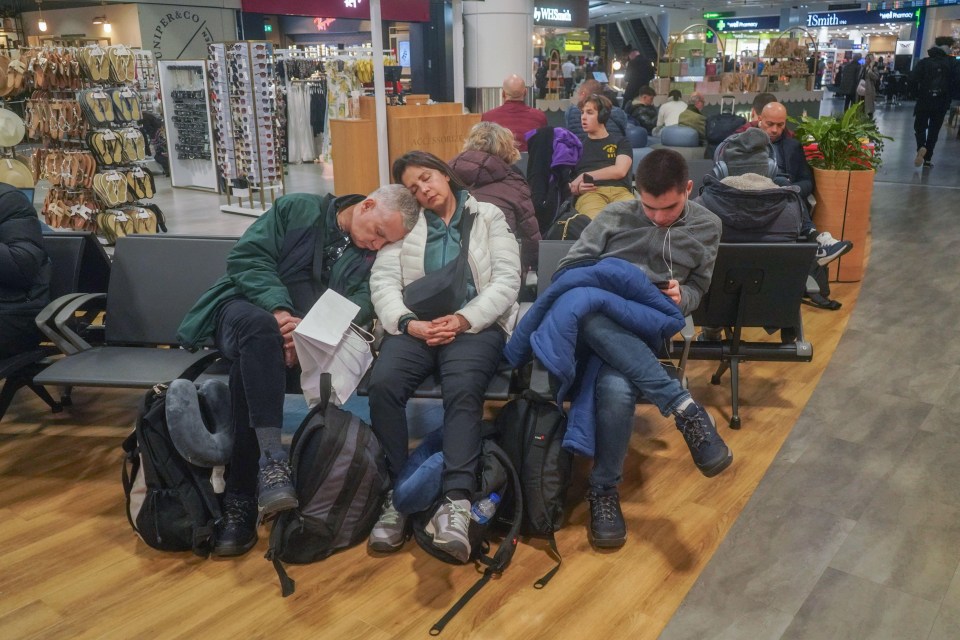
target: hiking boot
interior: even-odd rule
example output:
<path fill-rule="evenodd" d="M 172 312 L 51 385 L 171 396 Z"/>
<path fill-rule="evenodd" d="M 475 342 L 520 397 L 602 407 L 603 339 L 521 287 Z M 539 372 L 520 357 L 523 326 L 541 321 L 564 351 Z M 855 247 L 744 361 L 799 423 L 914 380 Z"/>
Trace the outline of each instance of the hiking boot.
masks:
<path fill-rule="evenodd" d="M 844 240 L 842 241 L 834 239 L 829 232 L 822 232 L 817 237 L 818 247 L 816 253 L 816 261 L 820 266 L 824 266 L 850 251 L 853 247 L 853 242 Z"/>
<path fill-rule="evenodd" d="M 216 541 L 213 550 L 213 554 L 220 557 L 227 557 L 243 555 L 257 543 L 257 502 L 251 497 L 227 496 L 224 500 L 222 511 L 222 517 L 216 524 Z"/>
<path fill-rule="evenodd" d="M 468 534 L 471 503 L 467 500 L 453 500 L 447 497 L 444 503 L 438 509 L 425 528 L 426 532 L 433 537 L 433 545 L 454 557 L 459 561 L 465 563 L 469 562 L 472 550 Z"/>
<path fill-rule="evenodd" d="M 676 425 L 683 435 L 695 463 L 699 470 L 707 477 L 712 477 L 720 473 L 731 464 L 733 457 L 731 452 L 718 433 L 714 421 L 704 408 L 694 401 L 684 411 L 675 414 Z"/>
<path fill-rule="evenodd" d="M 927 151 L 925 147 L 920 147 L 917 151 L 916 156 L 914 160 L 914 166 L 919 167 L 923 164 Z"/>
<path fill-rule="evenodd" d="M 298 502 L 291 479 L 291 467 L 288 459 L 274 459 L 268 456 L 261 464 L 258 479 L 258 506 L 262 517 L 298 507 Z"/>
<path fill-rule="evenodd" d="M 610 494 L 600 494 L 591 489 L 587 494 L 587 499 L 590 505 L 590 521 L 588 529 L 588 539 L 597 548 L 618 548 L 624 545 L 626 538 L 626 527 L 620 505 L 618 493 L 614 491 Z"/>
<path fill-rule="evenodd" d="M 373 551 L 385 553 L 394 552 L 402 547 L 406 539 L 406 517 L 395 508 L 392 501 L 393 491 L 391 490 L 386 495 L 383 502 L 381 513 L 368 538 L 368 547 Z"/>

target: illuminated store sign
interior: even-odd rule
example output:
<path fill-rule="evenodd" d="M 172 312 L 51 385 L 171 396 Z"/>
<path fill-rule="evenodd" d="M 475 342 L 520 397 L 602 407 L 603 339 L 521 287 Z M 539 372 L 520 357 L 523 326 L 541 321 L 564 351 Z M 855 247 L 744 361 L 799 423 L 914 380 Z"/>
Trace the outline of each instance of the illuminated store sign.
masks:
<path fill-rule="evenodd" d="M 560 9 L 552 7 L 543 7 L 545 8 L 536 7 L 534 11 L 534 20 L 538 22 L 542 20 L 545 21 L 550 21 L 572 23 L 573 19 L 572 12 L 568 9 Z"/>
<path fill-rule="evenodd" d="M 780 16 L 770 16 L 768 17 L 755 17 L 728 19 L 712 20 L 708 20 L 707 23 L 710 27 L 721 33 L 727 33 L 737 31 L 777 31 L 780 27 Z"/>
<path fill-rule="evenodd" d="M 537 3 L 534 7 L 534 24 L 538 26 L 551 26 L 572 28 L 586 28 L 589 24 L 589 0 L 543 0 L 543 4 Z"/>
<path fill-rule="evenodd" d="M 821 27 L 844 26 L 871 24 L 912 22 L 919 19 L 920 9 L 901 10 L 863 11 L 835 12 L 827 13 L 811 13 L 807 15 L 807 27 L 812 28 Z"/>

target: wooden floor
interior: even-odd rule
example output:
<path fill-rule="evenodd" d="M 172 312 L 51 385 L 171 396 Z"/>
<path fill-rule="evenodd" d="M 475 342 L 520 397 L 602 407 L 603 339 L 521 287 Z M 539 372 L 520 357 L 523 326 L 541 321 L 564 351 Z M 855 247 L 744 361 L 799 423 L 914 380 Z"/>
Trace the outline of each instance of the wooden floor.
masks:
<path fill-rule="evenodd" d="M 165 554 L 149 549 L 133 534 L 125 518 L 120 478 L 121 442 L 132 426 L 141 392 L 76 389 L 73 407 L 56 416 L 23 391 L 0 426 L 0 638 L 165 638 L 169 637 L 382 639 L 427 637 L 430 626 L 478 577 L 473 567 L 454 567 L 437 562 L 410 543 L 394 556 L 374 556 L 362 545 L 314 565 L 288 568 L 297 585 L 296 595 L 283 600 L 272 565 L 262 557 L 267 545 L 265 528 L 256 550 L 237 560 L 203 560 L 187 554 Z M 561 570 L 545 590 L 534 590 L 532 583 L 552 566 L 541 542 L 520 545 L 509 571 L 483 589 L 442 634 L 448 638 L 656 638 L 750 497 L 814 389 L 845 327 L 860 287 L 835 284 L 834 297 L 845 304 L 837 313 L 804 307 L 805 328 L 816 350 L 813 364 L 747 363 L 741 371 L 742 431 L 720 430 L 736 456 L 732 467 L 713 480 L 699 475 L 672 420 L 662 418 L 653 407 L 639 407 L 622 489 L 622 502 L 629 530 L 627 546 L 611 553 L 592 550 L 586 539 L 585 475 L 589 464 L 581 459 L 570 495 L 569 525 L 556 535 L 565 559 Z M 710 363 L 694 363 L 690 370 L 691 391 L 724 425 L 729 415 L 728 376 L 719 388 L 709 385 Z"/>

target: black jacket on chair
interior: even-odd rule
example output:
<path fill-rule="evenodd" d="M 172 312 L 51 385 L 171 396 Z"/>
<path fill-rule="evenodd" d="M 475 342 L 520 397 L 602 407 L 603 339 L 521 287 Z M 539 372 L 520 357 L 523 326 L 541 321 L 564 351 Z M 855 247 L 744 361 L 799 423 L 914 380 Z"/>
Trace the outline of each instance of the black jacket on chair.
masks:
<path fill-rule="evenodd" d="M 0 183 L 0 315 L 35 316 L 49 301 L 50 261 L 44 248 L 40 223 L 37 213 L 25 195 L 20 190 L 5 183 Z"/>

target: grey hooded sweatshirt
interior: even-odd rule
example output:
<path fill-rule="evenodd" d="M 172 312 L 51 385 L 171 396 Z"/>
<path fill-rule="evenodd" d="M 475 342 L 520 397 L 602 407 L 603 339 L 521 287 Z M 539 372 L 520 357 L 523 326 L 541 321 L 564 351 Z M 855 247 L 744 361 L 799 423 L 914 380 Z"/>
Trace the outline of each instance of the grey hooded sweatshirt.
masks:
<path fill-rule="evenodd" d="M 561 268 L 578 260 L 617 257 L 639 266 L 653 282 L 675 279 L 681 283 L 681 311 L 686 315 L 697 308 L 705 291 L 709 288 L 721 234 L 721 220 L 701 205 L 688 201 L 682 214 L 671 227 L 658 227 L 646 215 L 639 200 L 610 204 L 591 222 L 560 264 Z"/>

